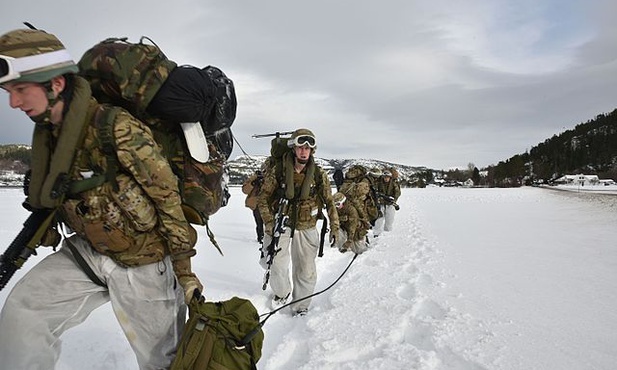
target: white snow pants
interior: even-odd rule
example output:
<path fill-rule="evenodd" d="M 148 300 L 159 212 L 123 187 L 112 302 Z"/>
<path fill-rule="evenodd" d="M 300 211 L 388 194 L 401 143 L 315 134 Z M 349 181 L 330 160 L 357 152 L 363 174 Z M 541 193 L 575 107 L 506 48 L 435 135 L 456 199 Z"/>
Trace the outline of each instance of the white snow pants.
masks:
<path fill-rule="evenodd" d="M 295 230 L 291 239 L 289 226 L 280 237 L 278 247 L 280 249 L 275 256 L 271 268 L 269 284 L 274 294 L 280 297 L 284 297 L 291 292 L 291 297 L 293 301 L 307 296 L 313 293 L 316 284 L 317 276 L 316 265 L 315 260 L 317 256 L 319 247 L 319 233 L 315 227 L 304 230 Z M 311 299 L 307 299 L 290 306 L 292 311 L 296 311 L 308 308 L 310 304 Z M 269 245 L 272 239 L 267 233 L 264 237 L 264 248 Z M 289 271 L 290 261 L 291 259 L 292 275 L 290 282 Z M 262 258 L 261 264 L 264 265 Z"/>
<path fill-rule="evenodd" d="M 351 242 L 351 250 L 353 253 L 360 254 L 368 250 L 368 246 L 365 240 L 364 239 L 360 240 Z M 331 247 L 335 247 L 339 249 L 339 251 L 342 249 L 343 245 L 347 242 L 348 238 L 347 232 L 343 229 L 339 229 L 338 236 L 336 244 Z"/>
<path fill-rule="evenodd" d="M 383 216 L 378 218 L 375 222 L 373 229 L 373 235 L 377 236 L 384 231 L 392 231 L 394 222 L 395 213 L 396 211 L 393 205 L 382 205 L 381 208 Z"/>
<path fill-rule="evenodd" d="M 71 241 L 99 278 L 108 285 L 108 289 L 93 283 L 77 264 L 69 248 L 65 245 L 58 251 L 46 257 L 31 269 L 15 286 L 7 298 L 0 314 L 0 370 L 22 369 L 26 370 L 53 369 L 60 355 L 61 347 L 60 335 L 67 330 L 83 322 L 94 309 L 110 301 L 116 317 L 137 358 L 140 369 L 167 369 L 172 362 L 179 337 L 186 318 L 186 310 L 182 289 L 175 281 L 175 276 L 169 257 L 160 262 L 137 267 L 123 268 L 108 257 L 98 254 L 79 236 L 71 236 Z"/>

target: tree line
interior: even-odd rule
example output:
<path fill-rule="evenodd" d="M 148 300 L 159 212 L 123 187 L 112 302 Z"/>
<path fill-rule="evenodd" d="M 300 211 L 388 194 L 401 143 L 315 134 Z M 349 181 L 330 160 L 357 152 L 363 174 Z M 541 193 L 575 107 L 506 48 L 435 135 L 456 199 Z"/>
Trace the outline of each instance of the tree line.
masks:
<path fill-rule="evenodd" d="M 599 114 L 595 118 L 584 123 L 578 124 L 575 128 L 553 136 L 522 154 L 518 154 L 493 166 L 486 167 L 487 175 L 485 180 L 489 186 L 498 186 L 502 187 L 528 185 L 539 183 L 550 183 L 554 180 L 566 174 L 597 174 L 600 178 L 617 180 L 617 109 L 607 114 Z"/>
<path fill-rule="evenodd" d="M 17 173 L 24 174 L 30 166 L 31 162 L 31 148 L 21 145 L 9 144 L 11 145 L 0 145 L 0 170 L 12 170 Z"/>

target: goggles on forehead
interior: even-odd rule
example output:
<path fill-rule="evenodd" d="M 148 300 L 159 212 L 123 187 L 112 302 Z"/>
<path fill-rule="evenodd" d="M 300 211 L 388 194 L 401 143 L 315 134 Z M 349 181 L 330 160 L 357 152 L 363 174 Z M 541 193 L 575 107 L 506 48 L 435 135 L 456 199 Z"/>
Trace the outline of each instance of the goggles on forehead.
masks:
<path fill-rule="evenodd" d="M 302 146 L 306 145 L 310 147 L 311 148 L 315 148 L 316 146 L 316 141 L 314 137 L 309 135 L 302 135 L 295 138 L 294 138 L 292 142 L 294 146 Z"/>
<path fill-rule="evenodd" d="M 74 63 L 67 50 L 63 49 L 47 53 L 15 58 L 10 56 L 0 55 L 0 84 L 21 78 L 22 74 L 34 72 L 57 65 L 72 63 Z"/>

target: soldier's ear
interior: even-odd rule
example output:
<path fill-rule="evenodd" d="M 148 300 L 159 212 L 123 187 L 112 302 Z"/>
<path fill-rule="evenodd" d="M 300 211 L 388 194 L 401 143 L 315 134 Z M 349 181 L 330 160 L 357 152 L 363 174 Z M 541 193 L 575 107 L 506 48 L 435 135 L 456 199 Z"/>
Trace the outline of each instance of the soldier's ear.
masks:
<path fill-rule="evenodd" d="M 57 97 L 65 88 L 66 86 L 66 79 L 61 75 L 59 76 L 53 77 L 50 82 L 51 82 L 51 87 Z"/>

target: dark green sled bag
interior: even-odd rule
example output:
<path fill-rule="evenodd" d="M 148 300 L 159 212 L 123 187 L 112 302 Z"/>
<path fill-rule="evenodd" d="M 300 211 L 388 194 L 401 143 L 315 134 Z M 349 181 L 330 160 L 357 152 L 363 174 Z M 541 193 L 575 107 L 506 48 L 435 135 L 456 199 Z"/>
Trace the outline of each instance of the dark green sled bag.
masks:
<path fill-rule="evenodd" d="M 189 318 L 180 341 L 175 359 L 171 366 L 171 370 L 233 370 L 256 369 L 256 364 L 260 358 L 264 335 L 259 320 L 259 315 L 256 309 L 249 300 L 234 297 L 226 301 L 218 302 L 207 302 L 202 298 L 193 298 L 189 305 Z"/>

